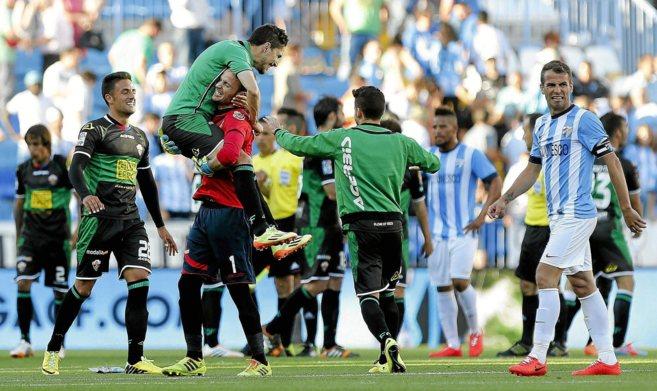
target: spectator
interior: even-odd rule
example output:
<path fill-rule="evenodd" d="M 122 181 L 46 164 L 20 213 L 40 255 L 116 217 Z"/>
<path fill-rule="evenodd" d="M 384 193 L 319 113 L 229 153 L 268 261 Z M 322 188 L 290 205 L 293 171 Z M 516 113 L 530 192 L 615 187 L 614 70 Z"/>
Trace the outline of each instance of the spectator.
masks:
<path fill-rule="evenodd" d="M 72 78 L 78 74 L 78 67 L 81 60 L 82 54 L 80 49 L 74 47 L 70 47 L 60 52 L 59 60 L 53 63 L 46 69 L 43 75 L 43 94 L 50 99 L 57 108 L 64 112 L 69 101 L 69 96 L 76 91 L 71 91 L 69 84 Z"/>
<path fill-rule="evenodd" d="M 511 119 L 516 118 L 524 113 L 526 108 L 526 96 L 522 88 L 523 79 L 520 72 L 512 72 L 507 77 L 507 82 L 506 86 L 502 87 L 496 97 L 493 95 L 493 100 L 495 101 L 494 112 L 492 123 L 498 123 L 502 120 L 508 124 Z M 520 135 L 522 137 L 522 131 Z"/>
<path fill-rule="evenodd" d="M 151 86 L 152 92 L 145 95 L 144 110 L 146 112 L 151 112 L 156 113 L 159 117 L 163 116 L 173 97 L 174 93 L 168 86 L 168 81 L 166 71 L 161 71 L 155 75 L 154 84 Z"/>
<path fill-rule="evenodd" d="M 624 148 L 623 153 L 624 157 L 633 163 L 639 170 L 639 182 L 641 185 L 641 200 L 644 207 L 645 216 L 652 220 L 656 219 L 655 210 L 655 193 L 657 189 L 657 155 L 652 147 L 655 139 L 653 132 L 648 125 L 640 125 L 636 132 L 636 144 L 629 144 Z"/>
<path fill-rule="evenodd" d="M 80 39 L 84 33 L 91 30 L 99 16 L 106 0 L 63 0 L 64 7 L 70 24 L 73 30 L 74 45 L 79 47 L 80 43 Z"/>
<path fill-rule="evenodd" d="M 630 113 L 628 117 L 628 128 L 629 126 L 628 142 L 635 142 L 638 128 L 643 125 L 648 125 L 653 133 L 657 132 L 657 102 L 652 102 L 647 100 L 647 92 L 646 88 L 638 88 L 632 92 L 630 98 L 633 103 L 634 109 Z"/>
<path fill-rule="evenodd" d="M 147 67 L 153 56 L 154 52 L 154 45 L 153 41 L 159 34 L 161 30 L 161 22 L 155 19 L 151 19 L 146 21 L 137 29 L 128 30 L 121 33 L 109 50 L 108 57 L 113 72 L 120 71 L 125 71 L 130 72 L 133 76 L 133 80 L 139 85 L 143 86 L 146 80 Z"/>
<path fill-rule="evenodd" d="M 0 0 L 0 86 L 3 86 L 0 89 L 0 116 L 5 116 L 6 104 L 14 89 L 14 77 L 13 72 L 16 55 L 15 51 L 15 47 L 18 43 L 18 37 L 16 34 L 15 29 L 12 23 L 11 16 L 13 5 L 13 0 Z"/>
<path fill-rule="evenodd" d="M 500 73 L 496 58 L 489 58 L 484 63 L 484 71 L 481 77 L 481 86 L 479 96 L 486 99 L 488 102 L 495 101 L 501 88 L 503 88 L 505 84 L 505 79 L 504 75 Z"/>
<path fill-rule="evenodd" d="M 498 161 L 499 154 L 498 150 L 497 133 L 494 128 L 487 123 L 488 115 L 485 109 L 481 107 L 473 109 L 472 116 L 474 124 L 463 137 L 463 143 L 484 152 L 492 162 Z"/>
<path fill-rule="evenodd" d="M 465 49 L 469 51 L 472 49 L 473 41 L 477 28 L 477 13 L 473 11 L 471 5 L 467 3 L 458 3 L 453 5 L 452 10 L 452 18 L 450 22 L 458 31 L 458 35 Z"/>
<path fill-rule="evenodd" d="M 170 17 L 171 23 L 174 28 L 174 34 L 179 52 L 179 57 L 180 65 L 189 67 L 202 51 L 205 50 L 205 40 L 204 35 L 205 29 L 211 26 L 212 22 L 212 9 L 207 0 L 169 0 L 169 5 L 171 9 Z"/>
<path fill-rule="evenodd" d="M 478 16 L 478 21 L 472 44 L 471 58 L 480 73 L 486 72 L 486 66 L 485 62 L 489 59 L 494 58 L 497 60 L 497 69 L 502 75 L 506 75 L 507 73 L 516 69 L 517 65 L 517 61 L 515 53 L 510 45 L 508 40 L 503 32 L 489 23 L 489 17 L 487 11 L 481 11 Z"/>
<path fill-rule="evenodd" d="M 382 56 L 380 64 L 383 71 L 383 78 L 381 86 L 381 90 L 384 94 L 389 104 L 388 109 L 401 117 L 407 117 L 409 109 L 409 104 L 407 90 L 407 85 L 413 83 L 422 76 L 422 69 L 408 51 L 402 44 L 398 35 Z"/>
<path fill-rule="evenodd" d="M 41 24 L 43 27 L 43 34 L 39 41 L 42 44 L 43 62 L 42 68 L 44 72 L 49 66 L 58 61 L 62 52 L 75 46 L 73 25 L 69 21 L 69 16 L 65 8 L 64 0 L 44 0 L 40 3 L 46 7 L 40 12 Z"/>
<path fill-rule="evenodd" d="M 158 62 L 149 67 L 146 78 L 147 82 L 147 91 L 151 91 L 159 72 L 165 72 L 167 80 L 167 85 L 170 91 L 175 92 L 187 73 L 189 67 L 182 65 L 175 65 L 176 54 L 174 45 L 169 42 L 163 42 L 158 46 L 157 53 Z"/>
<path fill-rule="evenodd" d="M 62 138 L 63 118 L 61 111 L 54 107 L 49 107 L 46 111 L 46 125 L 51 135 L 51 146 L 53 154 L 58 154 L 65 157 L 69 156 L 73 151 L 75 144 L 67 141 Z"/>
<path fill-rule="evenodd" d="M 29 71 L 24 78 L 25 90 L 17 94 L 7 103 L 6 110 L 8 114 L 12 114 L 18 116 L 19 132 L 16 132 L 6 116 L 4 119 L 4 126 L 15 139 L 22 139 L 29 128 L 34 125 L 47 123 L 46 116 L 46 110 L 53 106 L 52 101 L 43 94 L 42 89 L 42 76 L 36 71 Z"/>
<path fill-rule="evenodd" d="M 157 185 L 162 216 L 164 220 L 177 219 L 188 219 L 192 216 L 191 209 L 191 205 L 193 168 L 190 160 L 181 155 L 173 155 L 164 153 L 156 156 L 152 159 L 152 169 Z"/>
<path fill-rule="evenodd" d="M 626 77 L 617 93 L 620 95 L 627 95 L 644 88 L 650 84 L 655 78 L 654 64 L 652 55 L 646 54 L 641 56 L 637 65 L 637 69 L 633 74 Z M 632 103 L 637 106 L 636 102 Z"/>
<path fill-rule="evenodd" d="M 608 96 L 609 90 L 602 80 L 595 78 L 591 62 L 587 61 L 580 62 L 578 69 L 577 77 L 573 82 L 573 94 L 575 97 L 585 95 L 593 99 L 604 98 Z"/>
<path fill-rule="evenodd" d="M 381 48 L 378 40 L 370 40 L 365 46 L 363 52 L 363 60 L 358 70 L 358 74 L 366 80 L 366 84 L 380 88 L 383 78 L 383 71 L 380 65 L 381 55 Z"/>
<path fill-rule="evenodd" d="M 348 127 L 355 124 L 355 117 L 354 106 L 355 100 L 353 96 L 352 91 L 366 85 L 366 81 L 361 75 L 355 74 L 351 76 L 349 85 L 347 89 L 340 99 L 343 105 L 343 110 L 345 117 L 345 122 L 344 127 Z"/>
<path fill-rule="evenodd" d="M 447 23 L 443 23 L 438 33 L 438 39 L 433 42 L 430 50 L 431 54 L 430 69 L 430 73 L 444 94 L 446 100 L 451 102 L 455 107 L 457 102 L 457 98 L 465 94 L 461 85 L 464 71 L 467 64 L 467 55 L 460 42 L 453 27 Z"/>
<path fill-rule="evenodd" d="M 415 12 L 415 23 L 406 28 L 402 35 L 402 41 L 404 45 L 418 62 L 425 73 L 429 74 L 431 70 L 431 63 L 434 58 L 435 53 L 431 50 L 435 40 L 435 35 L 439 30 L 439 26 L 432 21 L 432 13 L 430 7 Z"/>
<path fill-rule="evenodd" d="M 274 100 L 273 105 L 275 109 L 283 107 L 292 108 L 302 113 L 306 111 L 306 106 L 309 99 L 309 95 L 303 91 L 301 84 L 301 69 L 303 65 L 303 51 L 300 45 L 294 44 L 287 47 L 287 56 L 284 57 L 278 67 L 274 68 Z"/>
<path fill-rule="evenodd" d="M 161 116 L 156 113 L 150 112 L 146 112 L 144 116 L 143 124 L 142 128 L 145 132 L 148 138 L 149 144 L 149 156 L 153 157 L 163 153 L 163 151 L 159 141 L 159 136 L 158 132 L 161 126 Z"/>

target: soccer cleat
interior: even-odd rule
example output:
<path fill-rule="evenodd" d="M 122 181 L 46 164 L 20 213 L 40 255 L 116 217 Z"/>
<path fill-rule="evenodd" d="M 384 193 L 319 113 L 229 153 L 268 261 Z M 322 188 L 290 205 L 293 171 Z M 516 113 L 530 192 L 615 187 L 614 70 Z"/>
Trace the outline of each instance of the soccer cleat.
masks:
<path fill-rule="evenodd" d="M 266 325 L 262 325 L 262 332 L 265 339 L 265 344 L 268 348 L 266 354 L 267 356 L 274 357 L 282 357 L 286 356 L 286 350 L 282 344 L 281 340 L 280 335 L 273 335 L 269 333 L 266 329 Z"/>
<path fill-rule="evenodd" d="M 31 357 L 35 354 L 32 348 L 31 343 L 23 339 L 19 343 L 14 349 L 10 351 L 10 356 L 13 358 L 22 358 Z"/>
<path fill-rule="evenodd" d="M 317 357 L 318 355 L 316 348 L 314 344 L 304 344 L 303 350 L 296 355 L 294 356 L 297 357 Z"/>
<path fill-rule="evenodd" d="M 584 351 L 583 351 L 586 356 L 597 356 L 597 350 L 593 343 L 592 343 L 585 345 Z"/>
<path fill-rule="evenodd" d="M 152 360 L 150 360 L 142 356 L 140 361 L 134 364 L 126 363 L 125 370 L 125 374 L 163 374 L 163 369 L 155 365 Z"/>
<path fill-rule="evenodd" d="M 63 360 L 64 359 L 66 355 L 64 347 L 62 347 L 58 353 L 59 358 Z"/>
<path fill-rule="evenodd" d="M 630 356 L 634 357 L 639 356 L 647 356 L 647 352 L 635 349 L 632 343 L 628 343 L 618 348 L 615 348 L 615 354 L 619 356 Z"/>
<path fill-rule="evenodd" d="M 389 337 L 386 341 L 384 351 L 388 372 L 393 373 L 402 373 L 406 372 L 406 366 L 402 359 L 399 351 L 399 347 L 396 341 Z"/>
<path fill-rule="evenodd" d="M 312 240 L 312 235 L 306 234 L 307 235 L 298 236 L 294 238 L 290 241 L 288 243 L 272 246 L 273 255 L 276 260 L 281 260 L 294 253 L 306 247 L 308 243 Z"/>
<path fill-rule="evenodd" d="M 269 248 L 273 246 L 278 245 L 289 242 L 297 237 L 297 234 L 292 232 L 286 232 L 278 230 L 275 226 L 270 226 L 260 235 L 255 237 L 253 241 L 253 246 L 258 250 L 263 250 Z"/>
<path fill-rule="evenodd" d="M 480 332 L 470 334 L 469 339 L 469 357 L 478 357 L 482 354 L 483 350 L 483 334 L 484 333 Z"/>
<path fill-rule="evenodd" d="M 583 376 L 606 375 L 619 375 L 622 373 L 620 364 L 618 361 L 614 364 L 610 365 L 604 363 L 598 360 L 587 367 L 581 370 L 573 371 L 572 374 L 574 376 Z"/>
<path fill-rule="evenodd" d="M 244 354 L 240 352 L 231 350 L 226 348 L 219 344 L 213 347 L 208 346 L 206 343 L 203 347 L 202 352 L 204 357 L 211 357 L 218 358 L 222 357 L 231 358 L 240 358 L 244 357 Z"/>
<path fill-rule="evenodd" d="M 460 348 L 454 348 L 447 346 L 445 347 L 439 351 L 430 353 L 428 358 L 435 358 L 456 357 L 462 357 L 462 352 Z"/>
<path fill-rule="evenodd" d="M 207 372 L 207 368 L 203 359 L 197 360 L 187 357 L 185 357 L 175 364 L 171 366 L 165 367 L 161 369 L 161 373 L 167 376 L 202 376 Z"/>
<path fill-rule="evenodd" d="M 386 363 L 382 363 L 378 360 L 374 362 L 374 366 L 368 370 L 368 373 L 376 374 L 377 373 L 389 373 L 388 367 Z"/>
<path fill-rule="evenodd" d="M 508 349 L 504 351 L 497 353 L 497 357 L 523 357 L 529 354 L 531 350 L 531 346 L 523 344 L 521 341 L 518 341 Z"/>
<path fill-rule="evenodd" d="M 264 364 L 254 359 L 251 359 L 246 369 L 241 372 L 236 376 L 241 377 L 267 377 L 272 375 L 272 370 L 269 364 Z"/>
<path fill-rule="evenodd" d="M 547 355 L 551 357 L 566 357 L 569 355 L 568 351 L 566 347 L 563 343 L 559 342 L 551 342 L 548 350 Z"/>
<path fill-rule="evenodd" d="M 520 363 L 509 367 L 509 372 L 517 376 L 544 376 L 547 372 L 547 363 L 541 364 L 535 357 L 528 356 Z"/>
<path fill-rule="evenodd" d="M 359 357 L 359 354 L 351 351 L 339 345 L 335 345 L 334 347 L 327 349 L 323 348 L 320 355 L 323 358 L 354 358 Z"/>
<path fill-rule="evenodd" d="M 42 364 L 42 373 L 46 375 L 59 375 L 59 367 L 60 359 L 56 351 L 44 351 L 44 358 Z"/>

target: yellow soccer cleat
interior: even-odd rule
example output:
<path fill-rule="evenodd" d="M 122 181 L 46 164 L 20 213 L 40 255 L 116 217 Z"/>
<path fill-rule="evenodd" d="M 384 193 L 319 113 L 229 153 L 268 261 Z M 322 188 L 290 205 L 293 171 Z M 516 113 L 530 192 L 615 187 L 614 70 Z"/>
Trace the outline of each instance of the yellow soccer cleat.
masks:
<path fill-rule="evenodd" d="M 125 369 L 125 374 L 162 374 L 162 369 L 154 364 L 153 360 L 149 360 L 142 356 L 140 361 L 134 364 L 126 364 Z"/>
<path fill-rule="evenodd" d="M 386 359 L 386 364 L 388 368 L 388 372 L 393 373 L 401 373 L 406 372 L 406 366 L 401 357 L 399 351 L 399 347 L 396 341 L 391 338 L 389 338 L 386 340 L 384 352 Z"/>
<path fill-rule="evenodd" d="M 307 235 L 298 236 L 293 239 L 287 243 L 270 247 L 272 248 L 273 255 L 276 260 L 281 260 L 290 255 L 306 247 L 308 243 L 312 240 L 312 235 L 306 234 Z"/>
<path fill-rule="evenodd" d="M 239 377 L 267 377 L 272 375 L 272 370 L 269 364 L 266 365 L 254 359 L 251 359 L 246 369 L 237 375 Z"/>
<path fill-rule="evenodd" d="M 286 232 L 278 230 L 275 226 L 269 226 L 264 233 L 260 235 L 255 237 L 253 241 L 253 246 L 258 250 L 263 250 L 269 248 L 273 246 L 282 244 L 290 241 L 297 237 L 297 234 L 292 232 Z"/>
<path fill-rule="evenodd" d="M 42 373 L 46 375 L 59 375 L 59 368 L 60 358 L 57 351 L 45 351 L 42 366 Z"/>
<path fill-rule="evenodd" d="M 374 364 L 374 366 L 370 369 L 369 369 L 368 373 L 372 374 L 385 373 L 389 373 L 388 366 L 385 364 L 377 360 Z"/>
<path fill-rule="evenodd" d="M 202 376 L 207 372 L 207 368 L 203 359 L 199 360 L 195 360 L 189 357 L 185 357 L 177 363 L 171 366 L 165 367 L 161 369 L 161 373 L 167 376 Z"/>

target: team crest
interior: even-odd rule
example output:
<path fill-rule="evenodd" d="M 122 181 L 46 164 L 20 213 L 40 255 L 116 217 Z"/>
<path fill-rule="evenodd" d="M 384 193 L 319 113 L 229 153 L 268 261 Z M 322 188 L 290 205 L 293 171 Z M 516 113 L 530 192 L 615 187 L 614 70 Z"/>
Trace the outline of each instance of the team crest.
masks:
<path fill-rule="evenodd" d="M 573 130 L 574 129 L 570 126 L 564 126 L 562 129 L 562 135 L 565 136 L 570 136 L 572 134 Z"/>
<path fill-rule="evenodd" d="M 100 267 L 101 263 L 101 261 L 97 259 L 92 262 L 92 266 L 94 270 L 94 271 L 98 271 Z"/>
<path fill-rule="evenodd" d="M 320 263 L 320 267 L 322 271 L 322 272 L 326 272 L 329 266 L 329 262 L 328 261 L 324 261 Z"/>
<path fill-rule="evenodd" d="M 200 148 L 192 148 L 192 154 L 196 157 L 198 157 L 200 152 L 199 149 Z"/>
<path fill-rule="evenodd" d="M 51 186 L 55 186 L 57 184 L 58 178 L 55 174 L 51 174 L 48 178 L 48 181 Z"/>
<path fill-rule="evenodd" d="M 18 272 L 19 273 L 23 273 L 25 270 L 27 266 L 27 264 L 25 261 L 21 261 L 16 263 L 16 268 Z"/>
<path fill-rule="evenodd" d="M 462 168 L 464 165 L 465 164 L 465 160 L 463 159 L 457 159 L 455 163 L 457 169 L 458 168 Z"/>
<path fill-rule="evenodd" d="M 245 117 L 243 113 L 239 111 L 234 111 L 233 113 L 233 117 L 238 120 L 245 120 Z"/>
<path fill-rule="evenodd" d="M 139 156 L 141 157 L 144 151 L 144 147 L 140 144 L 137 144 L 136 147 L 137 151 Z"/>
<path fill-rule="evenodd" d="M 395 281 L 400 279 L 401 277 L 401 275 L 399 271 L 396 271 L 390 279 L 390 281 Z"/>

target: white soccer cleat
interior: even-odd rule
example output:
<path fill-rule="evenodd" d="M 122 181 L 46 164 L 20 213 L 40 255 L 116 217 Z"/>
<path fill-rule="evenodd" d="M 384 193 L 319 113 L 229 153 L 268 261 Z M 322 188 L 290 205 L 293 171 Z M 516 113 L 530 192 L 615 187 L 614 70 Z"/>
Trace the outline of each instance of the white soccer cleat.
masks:
<path fill-rule="evenodd" d="M 60 359 L 64 359 L 66 355 L 65 350 L 62 346 L 62 349 L 61 347 L 58 353 L 58 355 Z"/>
<path fill-rule="evenodd" d="M 244 354 L 240 352 L 231 350 L 226 348 L 219 344 L 213 347 L 208 346 L 206 343 L 203 347 L 202 352 L 204 357 L 208 357 L 221 358 L 221 357 L 228 358 L 240 358 L 244 357 Z"/>
<path fill-rule="evenodd" d="M 22 358 L 31 357 L 35 354 L 30 343 L 23 339 L 19 343 L 14 349 L 10 351 L 10 356 L 13 358 Z"/>

